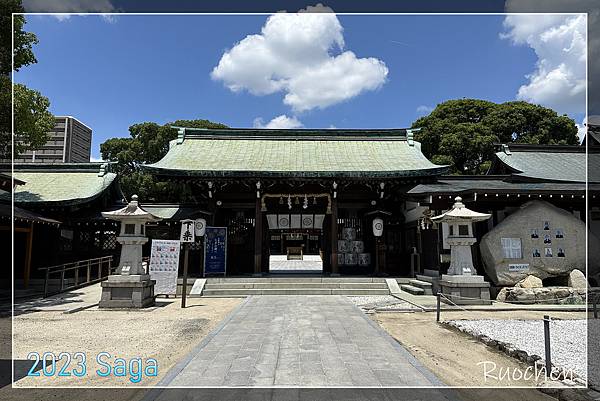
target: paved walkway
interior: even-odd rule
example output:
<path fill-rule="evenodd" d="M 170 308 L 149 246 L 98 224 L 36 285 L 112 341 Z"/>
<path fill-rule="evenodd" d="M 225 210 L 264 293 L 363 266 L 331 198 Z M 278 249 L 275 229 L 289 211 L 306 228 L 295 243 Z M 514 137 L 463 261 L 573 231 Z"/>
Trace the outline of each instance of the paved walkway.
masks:
<path fill-rule="evenodd" d="M 168 373 L 159 386 L 367 386 L 444 386 L 441 382 L 374 322 L 343 296 L 255 296 L 249 298 L 219 327 L 212 333 L 191 353 Z"/>

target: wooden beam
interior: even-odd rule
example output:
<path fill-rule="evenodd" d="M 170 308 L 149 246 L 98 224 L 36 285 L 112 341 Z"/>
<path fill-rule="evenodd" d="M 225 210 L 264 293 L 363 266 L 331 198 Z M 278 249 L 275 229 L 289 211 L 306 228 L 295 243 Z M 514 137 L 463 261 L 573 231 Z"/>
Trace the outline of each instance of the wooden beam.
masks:
<path fill-rule="evenodd" d="M 337 248 L 338 232 L 338 210 L 337 199 L 333 198 L 331 201 L 331 275 L 339 275 L 338 262 Z"/>
<path fill-rule="evenodd" d="M 30 228 L 26 227 L 15 227 L 14 230 L 14 232 L 24 232 L 26 233 L 30 231 Z M 0 230 L 4 231 L 5 229 L 6 231 L 11 230 L 11 227 L 9 226 L 0 226 Z"/>
<path fill-rule="evenodd" d="M 33 242 L 34 226 L 33 221 L 30 226 L 30 229 L 27 236 L 26 250 L 24 272 L 24 288 L 28 288 L 31 270 L 32 246 Z"/>
<path fill-rule="evenodd" d="M 255 205 L 255 229 L 254 270 L 254 275 L 260 275 L 262 270 L 262 242 L 263 234 L 262 236 L 263 224 L 262 225 L 263 218 L 261 208 L 261 198 L 257 197 Z"/>

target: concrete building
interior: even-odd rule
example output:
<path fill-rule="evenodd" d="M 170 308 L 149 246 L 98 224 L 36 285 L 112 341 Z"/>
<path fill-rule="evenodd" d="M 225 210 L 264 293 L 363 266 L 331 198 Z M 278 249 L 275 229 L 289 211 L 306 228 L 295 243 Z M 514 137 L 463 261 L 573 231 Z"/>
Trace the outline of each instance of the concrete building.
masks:
<path fill-rule="evenodd" d="M 72 116 L 55 116 L 56 121 L 54 127 L 49 133 L 49 137 L 47 143 L 43 146 L 35 150 L 26 151 L 25 153 L 16 157 L 14 163 L 90 163 L 92 132 L 93 130 Z"/>

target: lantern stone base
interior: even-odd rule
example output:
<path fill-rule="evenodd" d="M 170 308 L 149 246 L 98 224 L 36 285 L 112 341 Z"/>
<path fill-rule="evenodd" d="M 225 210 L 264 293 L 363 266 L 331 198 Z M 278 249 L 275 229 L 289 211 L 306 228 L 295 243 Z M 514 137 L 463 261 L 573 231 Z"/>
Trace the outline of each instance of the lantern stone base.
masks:
<path fill-rule="evenodd" d="M 156 281 L 150 279 L 150 275 L 110 275 L 107 280 L 101 283 L 102 291 L 101 299 L 99 303 L 99 308 L 137 309 L 155 305 L 154 286 Z"/>
<path fill-rule="evenodd" d="M 490 295 L 490 284 L 484 280 L 484 277 L 479 275 L 443 275 L 439 283 L 441 293 L 448 299 L 442 297 L 441 300 L 447 304 L 468 305 L 487 305 L 491 304 Z"/>

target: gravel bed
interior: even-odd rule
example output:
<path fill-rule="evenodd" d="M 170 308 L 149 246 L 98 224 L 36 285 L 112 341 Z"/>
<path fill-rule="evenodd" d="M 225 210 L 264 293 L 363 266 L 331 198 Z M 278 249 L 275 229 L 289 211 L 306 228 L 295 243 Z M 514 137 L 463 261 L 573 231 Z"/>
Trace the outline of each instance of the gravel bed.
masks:
<path fill-rule="evenodd" d="M 471 334 L 487 336 L 495 340 L 513 344 L 517 349 L 525 351 L 530 355 L 534 354 L 544 358 L 545 353 L 544 346 L 544 335 L 543 322 L 539 320 L 453 320 L 452 323 L 461 329 Z M 583 379 L 587 380 L 587 360 L 586 349 L 587 327 L 586 320 L 553 320 L 550 324 L 551 352 L 552 364 L 560 368 L 572 369 L 574 373 Z"/>
<path fill-rule="evenodd" d="M 419 309 L 411 304 L 405 301 L 399 299 L 390 295 L 381 295 L 379 296 L 352 296 L 348 297 L 352 302 L 363 310 L 382 309 Z"/>

